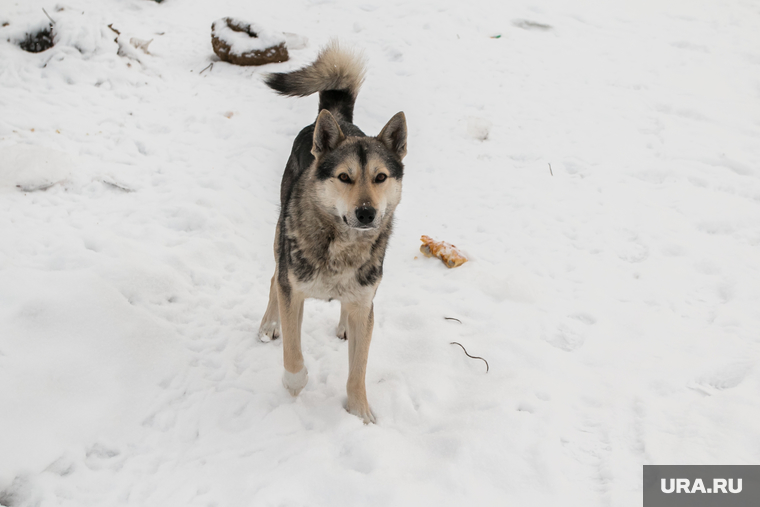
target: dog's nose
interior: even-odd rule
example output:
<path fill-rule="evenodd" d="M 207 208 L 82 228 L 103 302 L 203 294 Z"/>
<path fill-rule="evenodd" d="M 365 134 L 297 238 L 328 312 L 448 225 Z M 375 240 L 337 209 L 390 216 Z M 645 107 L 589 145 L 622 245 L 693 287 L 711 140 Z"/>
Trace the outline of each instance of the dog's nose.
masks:
<path fill-rule="evenodd" d="M 373 207 L 369 206 L 362 206 L 356 209 L 356 216 L 358 220 L 361 224 L 365 225 L 369 224 L 373 222 L 376 215 L 376 211 Z"/>

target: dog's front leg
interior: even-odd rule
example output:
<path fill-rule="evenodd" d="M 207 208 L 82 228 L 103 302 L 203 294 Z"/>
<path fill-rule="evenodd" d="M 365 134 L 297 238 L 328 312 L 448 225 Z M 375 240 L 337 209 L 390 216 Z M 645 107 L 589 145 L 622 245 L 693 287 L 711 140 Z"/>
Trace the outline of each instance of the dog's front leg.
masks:
<path fill-rule="evenodd" d="M 349 355 L 349 372 L 347 384 L 347 395 L 348 399 L 346 408 L 348 412 L 361 418 L 365 424 L 376 422 L 370 408 L 366 396 L 365 380 L 368 355 L 374 323 L 373 304 L 370 300 L 362 303 L 343 303 L 347 315 Z"/>
<path fill-rule="evenodd" d="M 343 340 L 347 340 L 348 320 L 348 315 L 347 310 L 345 304 L 341 304 L 341 311 L 339 323 L 336 329 L 336 333 L 337 337 Z"/>
<path fill-rule="evenodd" d="M 308 373 L 304 363 L 301 346 L 301 328 L 304 304 L 304 296 L 294 290 L 292 286 L 287 290 L 283 290 L 279 282 L 275 282 L 277 286 L 278 302 L 282 330 L 284 363 L 283 384 L 293 396 L 297 396 L 306 385 L 308 381 Z"/>
<path fill-rule="evenodd" d="M 258 336 L 261 341 L 266 342 L 279 338 L 281 331 L 277 289 L 276 285 L 277 273 L 276 271 L 271 281 L 268 306 L 262 319 L 258 333 Z"/>

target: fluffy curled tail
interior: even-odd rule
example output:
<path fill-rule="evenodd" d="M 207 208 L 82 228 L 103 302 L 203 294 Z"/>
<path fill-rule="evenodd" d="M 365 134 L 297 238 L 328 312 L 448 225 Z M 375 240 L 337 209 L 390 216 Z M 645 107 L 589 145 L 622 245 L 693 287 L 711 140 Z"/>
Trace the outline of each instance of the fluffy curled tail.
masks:
<path fill-rule="evenodd" d="M 365 75 L 365 68 L 363 58 L 351 51 L 342 48 L 337 41 L 332 41 L 320 51 L 317 59 L 311 65 L 289 73 L 279 73 L 269 74 L 265 79 L 265 83 L 271 88 L 283 95 L 294 96 L 307 96 L 319 91 L 320 97 L 319 110 L 326 109 L 335 115 L 341 116 L 345 121 L 352 122 L 354 104 Z"/>

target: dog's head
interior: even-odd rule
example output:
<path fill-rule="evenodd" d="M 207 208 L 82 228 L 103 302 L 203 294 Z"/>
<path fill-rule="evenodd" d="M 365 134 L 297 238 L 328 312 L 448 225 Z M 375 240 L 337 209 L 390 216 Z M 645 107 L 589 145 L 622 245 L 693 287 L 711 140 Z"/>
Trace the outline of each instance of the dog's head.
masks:
<path fill-rule="evenodd" d="M 403 172 L 402 160 L 406 154 L 407 128 L 403 112 L 397 113 L 385 126 L 377 137 L 346 137 L 332 114 L 326 110 L 322 110 L 315 125 L 312 152 L 316 159 L 317 198 L 321 206 L 352 229 L 372 230 L 381 226 L 400 201 Z"/>

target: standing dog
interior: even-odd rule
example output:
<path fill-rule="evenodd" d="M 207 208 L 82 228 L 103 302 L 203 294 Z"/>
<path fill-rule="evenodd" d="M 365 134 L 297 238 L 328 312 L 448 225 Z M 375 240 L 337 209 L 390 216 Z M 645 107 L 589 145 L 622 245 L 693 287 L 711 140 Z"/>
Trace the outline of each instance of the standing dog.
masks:
<path fill-rule="evenodd" d="M 281 211 L 277 226 L 274 245 L 276 268 L 271 284 L 268 306 L 260 326 L 259 336 L 274 340 L 282 332 L 284 364 L 283 383 L 294 397 L 307 385 L 308 377 L 301 348 L 301 328 L 305 298 L 336 299 L 342 303 L 337 335 L 348 340 L 349 366 L 346 409 L 367 423 L 375 421 L 366 397 L 365 382 L 366 366 L 374 322 L 373 299 L 382 277 L 384 256 L 392 227 L 393 213 L 401 198 L 403 167 L 402 160 L 407 152 L 407 128 L 403 111 L 393 116 L 376 137 L 367 137 L 353 122 L 354 104 L 365 73 L 362 60 L 333 42 L 322 50 L 314 63 L 295 72 L 270 74 L 265 83 L 282 95 L 305 96 L 319 92 L 319 113 L 315 123 L 304 128 L 296 138 L 281 182 Z"/>

